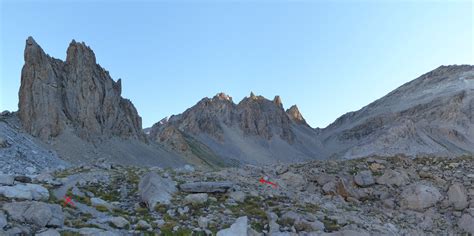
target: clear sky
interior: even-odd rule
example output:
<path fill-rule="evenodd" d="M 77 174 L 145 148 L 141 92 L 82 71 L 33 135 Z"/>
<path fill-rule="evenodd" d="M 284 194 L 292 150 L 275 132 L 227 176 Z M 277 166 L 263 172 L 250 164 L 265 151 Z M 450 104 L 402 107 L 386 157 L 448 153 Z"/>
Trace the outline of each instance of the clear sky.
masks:
<path fill-rule="evenodd" d="M 324 127 L 346 112 L 357 110 L 401 85 L 441 65 L 456 64 L 474 64 L 473 47 L 473 1 L 409 1 L 405 0 L 327 1 L 272 1 L 268 0 L 216 1 L 180 0 L 158 1 L 40 1 L 0 0 L 0 110 L 17 110 L 19 87 L 25 41 L 30 34 L 52 57 L 65 59 L 66 49 L 71 40 L 83 41 L 94 50 L 99 64 L 109 70 L 114 80 L 122 78 L 123 96 L 132 100 L 143 119 L 143 126 L 147 127 L 167 116 L 181 113 L 204 97 L 211 97 L 222 91 L 232 96 L 237 103 L 252 91 L 271 99 L 277 94 L 281 96 L 285 109 L 296 103 L 312 127 Z"/>

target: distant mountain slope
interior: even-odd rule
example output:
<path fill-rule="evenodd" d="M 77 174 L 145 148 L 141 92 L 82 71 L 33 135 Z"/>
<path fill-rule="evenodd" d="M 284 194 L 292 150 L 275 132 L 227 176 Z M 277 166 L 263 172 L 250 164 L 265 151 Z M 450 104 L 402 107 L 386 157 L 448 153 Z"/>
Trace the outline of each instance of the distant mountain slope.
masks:
<path fill-rule="evenodd" d="M 474 153 L 474 66 L 464 65 L 460 66 L 442 66 L 398 88 L 390 93 L 356 112 L 351 112 L 342 116 L 329 126 L 321 130 L 318 136 L 328 153 L 334 157 L 354 158 L 370 155 L 382 155 L 387 156 L 400 153 L 412 156 L 427 154 L 442 156 L 457 156 L 469 153 Z"/>
<path fill-rule="evenodd" d="M 272 101 L 253 94 L 245 98 L 240 103 L 235 104 L 230 96 L 221 93 L 212 98 L 205 98 L 181 114 L 159 122 L 154 125 L 150 132 L 150 138 L 173 149 L 182 153 L 191 159 L 227 165 L 233 165 L 239 163 L 249 163 L 256 164 L 273 163 L 277 161 L 292 162 L 313 159 L 321 155 L 323 151 L 320 144 L 317 140 L 315 130 L 308 126 L 295 105 L 286 112 L 278 96 Z M 196 148 L 202 150 L 202 152 L 196 152 Z"/>

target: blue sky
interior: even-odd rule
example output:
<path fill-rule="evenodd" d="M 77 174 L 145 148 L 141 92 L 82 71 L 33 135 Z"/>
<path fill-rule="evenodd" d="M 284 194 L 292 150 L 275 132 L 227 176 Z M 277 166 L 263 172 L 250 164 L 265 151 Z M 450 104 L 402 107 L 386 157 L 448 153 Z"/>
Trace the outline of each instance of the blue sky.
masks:
<path fill-rule="evenodd" d="M 143 126 L 148 127 L 165 116 L 181 113 L 204 97 L 211 97 L 221 91 L 233 96 L 235 103 L 252 92 L 272 99 L 276 94 L 281 95 L 285 109 L 296 103 L 312 127 L 324 127 L 346 112 L 357 110 L 401 85 L 441 65 L 456 64 L 474 64 L 473 41 L 473 3 L 469 1 L 355 1 L 256 1 L 179 1 L 36 1 L 0 0 L 0 110 L 17 110 L 18 96 L 25 40 L 30 35 L 53 57 L 64 59 L 69 42 L 73 39 L 86 42 L 95 52 L 99 64 L 109 70 L 114 79 L 122 78 L 123 96 L 132 100 L 143 119 Z"/>

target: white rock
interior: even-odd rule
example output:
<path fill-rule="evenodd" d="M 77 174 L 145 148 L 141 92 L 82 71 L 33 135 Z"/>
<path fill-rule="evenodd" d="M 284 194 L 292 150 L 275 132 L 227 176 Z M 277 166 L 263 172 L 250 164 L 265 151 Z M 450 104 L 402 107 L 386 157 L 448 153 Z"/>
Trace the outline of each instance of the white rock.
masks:
<path fill-rule="evenodd" d="M 108 223 L 109 222 L 115 226 L 115 227 L 120 228 L 122 229 L 127 227 L 130 224 L 125 218 L 121 217 L 112 217 L 108 219 Z"/>
<path fill-rule="evenodd" d="M 436 187 L 429 186 L 421 184 L 413 184 L 404 189 L 401 195 L 401 199 L 400 203 L 401 207 L 419 211 L 423 211 L 425 209 L 433 206 L 442 199 L 442 196 Z"/>
<path fill-rule="evenodd" d="M 225 229 L 218 231 L 216 236 L 238 236 L 236 235 L 243 236 L 247 236 L 248 220 L 247 216 L 242 216 L 244 217 L 240 217 L 234 222 L 236 223 L 232 224 L 230 228 Z"/>
<path fill-rule="evenodd" d="M 49 191 L 45 188 L 40 185 L 34 184 L 16 184 L 18 185 L 10 186 L 0 186 L 0 195 L 2 195 L 8 198 L 11 198 L 27 200 L 40 200 L 44 201 L 49 199 Z"/>
<path fill-rule="evenodd" d="M 193 166 L 186 164 L 183 169 L 188 172 L 194 172 L 195 170 L 195 168 Z"/>
<path fill-rule="evenodd" d="M 467 192 L 463 185 L 458 183 L 455 183 L 449 187 L 448 194 L 448 200 L 450 205 L 453 205 L 455 210 L 462 210 L 466 208 L 469 204 L 467 196 Z"/>
<path fill-rule="evenodd" d="M 14 177 L 10 175 L 4 174 L 0 174 L 0 185 L 13 185 L 14 181 Z"/>
<path fill-rule="evenodd" d="M 208 194 L 204 193 L 200 193 L 196 194 L 191 194 L 187 195 L 184 199 L 184 202 L 187 204 L 202 204 L 206 202 L 207 202 L 208 198 Z"/>
<path fill-rule="evenodd" d="M 207 229 L 209 223 L 209 219 L 205 217 L 202 216 L 198 218 L 198 223 L 199 227 L 203 229 Z"/>
<path fill-rule="evenodd" d="M 233 199 L 237 202 L 244 202 L 246 197 L 246 194 L 244 192 L 240 191 L 233 191 L 229 193 L 229 197 Z"/>

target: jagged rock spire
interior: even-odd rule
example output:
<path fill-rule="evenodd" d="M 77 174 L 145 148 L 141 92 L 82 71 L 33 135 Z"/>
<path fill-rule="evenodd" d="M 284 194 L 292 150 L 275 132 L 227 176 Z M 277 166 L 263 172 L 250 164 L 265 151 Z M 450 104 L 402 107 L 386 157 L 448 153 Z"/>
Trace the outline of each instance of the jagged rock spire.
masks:
<path fill-rule="evenodd" d="M 277 105 L 279 107 L 283 108 L 283 106 L 280 96 L 276 95 L 278 96 L 275 96 L 273 101 L 275 105 Z"/>
<path fill-rule="evenodd" d="M 291 120 L 292 120 L 298 124 L 307 124 L 305 120 L 299 110 L 297 106 L 298 105 L 293 105 L 286 111 Z"/>
<path fill-rule="evenodd" d="M 19 97 L 19 117 L 23 126 L 27 132 L 44 140 L 57 136 L 69 125 L 78 136 L 87 140 L 99 139 L 112 136 L 133 137 L 146 141 L 141 126 L 141 119 L 132 103 L 128 100 L 121 97 L 121 80 L 114 82 L 107 71 L 97 64 L 94 52 L 83 43 L 76 43 L 73 39 L 67 50 L 67 58 L 65 62 L 52 58 L 45 53 L 31 36 L 26 40 L 25 53 L 25 63 L 22 70 Z"/>

